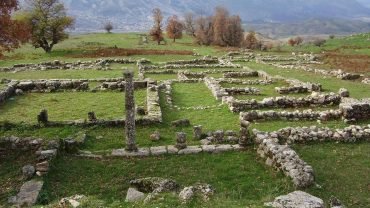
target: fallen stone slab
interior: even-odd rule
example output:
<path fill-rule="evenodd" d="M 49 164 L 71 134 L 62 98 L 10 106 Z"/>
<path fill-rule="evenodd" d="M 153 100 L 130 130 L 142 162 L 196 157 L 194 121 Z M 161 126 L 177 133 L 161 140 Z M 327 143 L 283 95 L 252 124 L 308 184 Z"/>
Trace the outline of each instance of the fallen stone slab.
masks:
<path fill-rule="evenodd" d="M 174 145 L 171 145 L 167 146 L 168 155 L 169 154 L 177 154 L 179 151 Z"/>
<path fill-rule="evenodd" d="M 216 149 L 216 145 L 202 145 L 201 148 L 202 148 L 204 152 L 213 153 Z"/>
<path fill-rule="evenodd" d="M 166 146 L 160 146 L 156 147 L 151 147 L 150 149 L 151 155 L 156 156 L 167 154 L 167 150 Z"/>
<path fill-rule="evenodd" d="M 307 193 L 302 191 L 294 191 L 294 192 L 284 195 L 277 197 L 273 202 L 265 203 L 265 206 L 269 207 L 278 208 L 324 208 L 324 203 L 322 199 L 318 198 Z"/>
<path fill-rule="evenodd" d="M 127 151 L 124 149 L 117 149 L 112 151 L 112 156 L 121 157 L 145 157 L 150 155 L 150 151 L 149 148 L 139 148 L 138 151 L 134 152 L 136 151 L 129 152 L 131 151 Z"/>
<path fill-rule="evenodd" d="M 178 153 L 179 155 L 183 154 L 187 155 L 188 154 L 197 154 L 201 152 L 202 152 L 202 148 L 201 148 L 198 146 L 189 146 L 186 148 L 181 150 L 180 149 Z"/>
<path fill-rule="evenodd" d="M 135 188 L 129 188 L 127 192 L 127 193 L 126 197 L 125 202 L 135 202 L 144 200 L 145 196 L 145 194 L 144 193 L 139 191 Z"/>
<path fill-rule="evenodd" d="M 32 181 L 28 181 L 21 186 L 19 193 L 15 196 L 11 197 L 9 200 L 9 202 L 17 206 L 23 207 L 25 206 L 30 207 L 34 205 L 37 201 L 37 199 L 41 190 L 43 186 L 43 181 L 39 181 L 31 180 Z"/>
<path fill-rule="evenodd" d="M 219 153 L 223 152 L 232 151 L 233 149 L 234 148 L 230 145 L 217 145 L 215 150 L 214 153 Z"/>

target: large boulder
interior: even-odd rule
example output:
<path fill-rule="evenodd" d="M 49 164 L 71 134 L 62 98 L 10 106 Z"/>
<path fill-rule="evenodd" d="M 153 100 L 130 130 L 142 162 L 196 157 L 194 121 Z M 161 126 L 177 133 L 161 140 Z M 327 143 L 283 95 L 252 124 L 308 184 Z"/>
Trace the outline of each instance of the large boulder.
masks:
<path fill-rule="evenodd" d="M 135 202 L 144 200 L 145 196 L 145 194 L 144 193 L 139 191 L 135 188 L 129 188 L 127 192 L 127 193 L 126 197 L 125 202 Z"/>
<path fill-rule="evenodd" d="M 302 191 L 294 191 L 294 192 L 284 195 L 277 197 L 273 202 L 265 203 L 265 206 L 269 207 L 278 208 L 324 208 L 324 203 L 322 199 L 318 198 L 307 193 Z"/>

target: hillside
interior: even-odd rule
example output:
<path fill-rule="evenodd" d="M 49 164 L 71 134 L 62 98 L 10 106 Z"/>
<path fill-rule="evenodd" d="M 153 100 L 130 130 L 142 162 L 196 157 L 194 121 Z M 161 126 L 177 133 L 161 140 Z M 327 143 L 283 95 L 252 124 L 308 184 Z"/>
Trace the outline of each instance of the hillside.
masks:
<path fill-rule="evenodd" d="M 370 9 L 365 7 L 357 1 L 337 0 L 297 0 L 293 1 L 289 0 L 268 0 L 264 1 L 254 0 L 209 0 L 205 1 L 189 0 L 139 0 L 135 1 L 123 0 L 109 0 L 105 1 L 91 0 L 74 1 L 70 0 L 62 0 L 67 6 L 71 15 L 75 16 L 77 19 L 76 31 L 96 31 L 101 29 L 103 23 L 109 20 L 121 31 L 140 31 L 149 30 L 151 23 L 151 10 L 156 7 L 161 8 L 166 16 L 175 14 L 181 16 L 186 12 L 192 12 L 200 14 L 210 14 L 215 6 L 222 5 L 228 8 L 234 14 L 239 14 L 244 21 L 256 21 L 280 23 L 290 23 L 315 18 L 341 18 L 346 19 L 370 17 Z"/>

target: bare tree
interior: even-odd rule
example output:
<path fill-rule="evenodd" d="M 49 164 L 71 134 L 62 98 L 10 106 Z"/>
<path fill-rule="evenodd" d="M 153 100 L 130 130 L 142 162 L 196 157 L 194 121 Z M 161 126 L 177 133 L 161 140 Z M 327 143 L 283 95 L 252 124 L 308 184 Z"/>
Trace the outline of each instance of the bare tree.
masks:
<path fill-rule="evenodd" d="M 156 41 L 160 46 L 160 42 L 164 40 L 163 35 L 162 26 L 163 16 L 161 11 L 159 8 L 155 8 L 152 13 L 153 13 L 153 18 L 154 24 L 151 30 L 149 35 L 152 37 L 153 41 Z"/>
<path fill-rule="evenodd" d="M 183 26 L 183 22 L 182 24 L 176 15 L 172 15 L 174 16 L 169 17 L 167 23 L 166 31 L 169 38 L 173 39 L 173 42 L 175 42 L 177 38 L 178 39 L 182 38 Z"/>
<path fill-rule="evenodd" d="M 196 28 L 195 19 L 195 15 L 192 13 L 186 13 L 184 16 L 184 28 L 187 34 L 193 37 L 195 37 Z"/>
<path fill-rule="evenodd" d="M 208 45 L 212 44 L 213 40 L 213 26 L 212 17 L 206 17 L 200 16 L 196 21 L 196 26 L 195 37 L 196 43 L 200 44 L 201 45 Z"/>
<path fill-rule="evenodd" d="M 224 35 L 227 29 L 226 30 L 227 21 L 229 14 L 228 10 L 226 8 L 222 7 L 216 7 L 215 11 L 215 15 L 213 17 L 213 23 L 214 33 L 213 44 L 221 46 L 225 46 L 226 44 L 224 39 Z"/>
<path fill-rule="evenodd" d="M 242 19 L 238 16 L 232 16 L 227 19 L 226 24 L 225 31 L 223 35 L 223 40 L 227 46 L 239 47 L 241 44 L 243 40 L 244 35 L 244 31 L 242 27 L 241 20 Z"/>
<path fill-rule="evenodd" d="M 109 21 L 105 23 L 104 26 L 104 30 L 108 31 L 107 32 L 107 33 L 111 33 L 111 32 L 114 28 L 112 22 Z"/>
<path fill-rule="evenodd" d="M 295 38 L 296 45 L 298 46 L 302 44 L 304 40 L 302 37 L 298 36 Z"/>

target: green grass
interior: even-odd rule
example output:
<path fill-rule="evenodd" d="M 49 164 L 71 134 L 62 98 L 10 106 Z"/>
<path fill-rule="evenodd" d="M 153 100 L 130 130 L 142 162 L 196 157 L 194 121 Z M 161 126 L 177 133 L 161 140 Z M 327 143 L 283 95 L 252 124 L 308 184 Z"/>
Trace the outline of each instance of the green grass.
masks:
<path fill-rule="evenodd" d="M 53 60 L 57 59 L 65 61 L 90 60 L 92 58 L 72 58 L 76 55 L 82 55 L 92 50 L 95 50 L 101 48 L 107 48 L 112 47 L 136 49 L 147 49 L 170 50 L 186 50 L 203 55 L 222 54 L 219 51 L 212 47 L 194 45 L 191 37 L 185 35 L 183 39 L 178 40 L 174 43 L 168 40 L 166 45 L 158 45 L 154 42 L 151 41 L 149 44 L 141 45 L 138 44 L 138 33 L 128 33 L 124 34 L 118 33 L 107 34 L 101 33 L 91 33 L 93 34 L 77 35 L 73 35 L 68 39 L 56 45 L 51 53 L 47 54 L 41 49 L 35 49 L 30 45 L 28 44 L 10 53 L 6 53 L 6 59 L 0 62 L 0 66 L 9 66 L 19 62 L 34 63 Z M 141 55 L 137 56 L 130 56 L 133 58 L 147 58 L 156 62 L 162 62 L 182 59 L 186 60 L 195 58 L 191 56 L 171 55 L 162 56 L 150 55 L 146 56 Z"/>
<path fill-rule="evenodd" d="M 55 202 L 62 197 L 70 196 L 76 194 L 83 194 L 104 201 L 106 207 L 117 205 L 130 206 L 124 202 L 124 198 L 129 185 L 129 180 L 144 177 L 161 177 L 174 179 L 182 185 L 187 186 L 197 182 L 210 183 L 216 190 L 216 194 L 210 202 L 201 206 L 208 207 L 262 207 L 263 202 L 271 200 L 274 197 L 292 190 L 290 181 L 279 173 L 277 174 L 260 162 L 255 160 L 257 156 L 253 150 L 240 153 L 228 153 L 216 155 L 205 154 L 185 156 L 158 157 L 142 159 L 122 160 L 124 159 L 109 159 L 101 161 L 96 161 L 70 157 L 68 156 L 59 158 L 46 179 L 46 189 L 50 195 L 50 200 Z M 186 205 L 182 205 L 175 199 L 170 197 L 163 200 L 165 201 L 156 201 L 147 205 L 138 204 L 134 207 L 187 207 Z M 199 203 L 193 203 L 187 206 L 194 207 L 199 207 Z"/>
<path fill-rule="evenodd" d="M 0 79 L 7 79 L 26 80 L 49 79 L 86 79 L 109 78 L 116 78 L 123 77 L 123 67 L 127 67 L 133 70 L 135 77 L 137 77 L 138 73 L 138 69 L 135 65 L 127 64 L 112 64 L 112 70 L 106 70 L 108 71 L 90 69 L 88 70 L 57 70 L 35 71 L 24 71 L 15 73 L 7 72 L 0 72 Z"/>
<path fill-rule="evenodd" d="M 95 93 L 87 92 L 63 92 L 61 93 L 30 93 L 23 96 L 19 96 L 7 101 L 5 105 L 2 106 L 2 110 L 0 114 L 0 120 L 3 121 L 36 123 L 38 113 L 43 109 L 47 109 L 48 111 L 50 121 L 63 121 L 70 120 L 87 119 L 87 113 L 93 110 L 96 114 L 97 118 L 112 119 L 124 117 L 124 92 L 99 92 Z M 135 92 L 137 105 L 141 106 L 145 106 L 146 98 L 146 90 L 139 90 Z"/>
<path fill-rule="evenodd" d="M 220 85 L 226 88 L 237 87 L 241 88 L 246 87 L 252 87 L 256 88 L 260 90 L 260 95 L 235 95 L 234 97 L 240 100 L 246 100 L 255 99 L 260 101 L 261 100 L 268 97 L 278 97 L 282 96 L 297 97 L 305 97 L 309 95 L 311 93 L 292 93 L 283 95 L 276 92 L 275 87 L 286 87 L 290 85 L 285 82 L 286 81 L 277 81 L 273 83 L 268 85 L 253 85 L 233 84 L 225 83 Z"/>
<path fill-rule="evenodd" d="M 312 165 L 315 172 L 316 181 L 322 188 L 313 187 L 308 189 L 310 193 L 320 197 L 325 201 L 328 201 L 331 196 L 334 196 L 341 200 L 346 207 L 360 208 L 369 207 L 370 201 L 369 195 L 370 167 L 370 143 L 354 144 L 345 144 L 323 143 L 324 144 L 306 145 L 295 145 L 294 149 L 296 149 L 301 158 L 309 164 Z"/>
<path fill-rule="evenodd" d="M 186 107 L 207 106 L 211 106 L 220 104 L 212 95 L 210 90 L 206 87 L 204 83 L 174 83 L 173 86 L 172 96 L 174 101 L 174 105 L 181 107 Z"/>
<path fill-rule="evenodd" d="M 298 79 L 302 81 L 307 82 L 321 83 L 325 91 L 330 92 L 338 92 L 339 89 L 344 87 L 350 91 L 351 97 L 358 98 L 364 98 L 369 97 L 370 93 L 370 86 L 361 83 L 357 81 L 340 80 L 336 78 L 332 77 L 326 77 L 322 75 L 309 72 L 306 72 L 302 70 L 296 69 L 298 70 L 283 69 L 267 65 L 258 64 L 254 62 L 250 62 L 245 64 L 255 70 L 263 70 L 272 75 L 278 75 L 282 76 L 286 78 L 293 78 Z"/>
<path fill-rule="evenodd" d="M 145 78 L 148 78 L 158 81 L 168 80 L 177 79 L 177 74 L 155 74 L 145 73 Z"/>
<path fill-rule="evenodd" d="M 57 159 L 45 180 L 45 191 L 49 200 L 56 205 L 61 198 L 77 194 L 86 194 L 90 201 L 85 207 L 124 207 L 128 206 L 135 207 L 263 207 L 263 202 L 270 201 L 276 196 L 289 193 L 293 188 L 290 179 L 268 167 L 259 158 L 251 146 L 246 152 L 215 155 L 204 154 L 184 156 L 169 156 L 138 159 L 105 159 L 98 161 L 62 155 Z M 210 91 L 202 82 L 191 84 L 174 84 L 172 93 L 174 104 L 182 110 L 170 108 L 165 101 L 164 92 L 160 93 L 160 103 L 163 114 L 163 123 L 149 126 L 137 126 L 136 139 L 139 147 L 146 147 L 175 144 L 175 133 L 181 131 L 187 133 L 187 145 L 198 145 L 199 141 L 192 139 L 192 125 L 203 125 L 203 132 L 219 130 L 239 130 L 239 115 L 231 113 L 226 105 L 218 106 L 221 102 L 215 100 Z M 369 144 L 345 144 L 324 143 L 311 145 L 294 145 L 300 156 L 313 167 L 316 174 L 316 182 L 323 188 L 311 187 L 305 191 L 327 200 L 331 195 L 335 195 L 349 207 L 365 207 L 370 203 L 368 198 L 369 164 Z M 17 97 L 1 106 L 0 121 L 36 123 L 36 116 L 42 108 L 48 108 L 50 120 L 68 120 L 86 118 L 89 111 L 95 111 L 97 117 L 106 119 L 124 117 L 124 92 L 64 92 L 44 94 L 33 93 Z M 56 46 L 52 53 L 46 54 L 40 49 L 35 50 L 28 45 L 7 54 L 5 59 L 0 61 L 0 66 L 8 66 L 19 63 L 36 63 L 58 59 L 63 61 L 94 60 L 90 58 L 72 58 L 72 56 L 84 54 L 100 48 L 111 47 L 145 49 L 182 50 L 193 51 L 202 55 L 221 55 L 226 52 L 218 48 L 194 45 L 192 39 L 187 37 L 174 43 L 159 46 L 152 42 L 146 45 L 138 45 L 138 34 L 91 34 L 74 36 Z M 130 205 L 123 202 L 130 179 L 154 176 L 176 179 L 183 185 L 190 185 L 196 182 L 211 183 L 216 189 L 216 196 L 207 204 L 197 201 L 184 205 L 179 204 L 176 196 L 167 195 L 163 201 L 156 201 L 149 205 L 138 204 Z M 4 122 L 0 132 L 0 136 L 16 135 L 22 137 L 31 136 L 48 140 L 68 137 L 82 131 L 86 131 L 88 138 L 82 149 L 95 152 L 108 152 L 113 149 L 125 147 L 124 127 L 100 127 L 96 126 L 84 128 L 75 126 L 44 128 L 38 128 L 23 124 L 11 127 Z M 342 87 L 349 89 L 352 96 L 357 98 L 370 97 L 370 86 L 355 82 L 341 80 L 298 70 L 287 70 L 250 62 L 242 64 L 256 70 L 263 70 L 272 75 L 278 75 L 307 82 L 320 82 L 326 92 L 336 92 Z M 0 73 L 0 78 L 17 79 L 86 78 L 105 78 L 122 77 L 122 67 L 133 67 L 137 77 L 137 66 L 113 64 L 111 71 L 86 70 L 72 71 L 48 71 L 9 73 Z M 8 156 L 0 161 L 0 206 L 6 202 L 7 197 L 16 193 L 22 182 L 20 169 L 23 165 L 33 162 L 34 158 L 25 154 Z M 368 54 L 366 37 L 354 36 L 345 38 L 330 40 L 322 47 L 306 46 L 292 48 L 284 47 L 285 52 L 278 54 L 288 54 L 293 51 L 318 52 L 340 48 L 341 53 L 356 54 Z M 315 126 L 335 128 L 342 128 L 348 125 L 341 121 L 332 121 L 319 124 L 315 121 L 268 121 L 252 123 L 252 127 L 269 132 L 290 126 Z M 167 61 L 186 60 L 202 57 L 176 55 L 137 55 L 129 58 L 147 58 L 155 64 L 162 64 Z M 285 86 L 285 83 L 279 82 L 271 85 L 248 85 L 262 89 L 262 96 L 243 96 L 247 99 L 280 96 L 273 89 L 277 86 Z M 175 79 L 178 75 L 154 74 L 147 73 L 145 77 L 160 81 L 171 79 Z M 188 127 L 171 127 L 171 121 L 188 118 L 192 124 Z M 136 96 L 138 105 L 145 106 L 146 90 L 138 90 Z M 150 134 L 158 130 L 161 135 L 160 141 L 154 142 L 149 139 Z M 186 107 L 213 106 L 209 109 L 201 110 L 190 110 Z M 223 73 L 217 72 L 206 76 L 218 78 L 223 77 Z M 354 46 L 359 49 L 341 48 L 343 45 Z M 246 85 L 223 84 L 224 87 L 242 86 Z M 322 110 L 331 109 L 336 107 L 325 107 L 312 110 Z M 192 68 L 195 72 L 209 70 Z M 360 121 L 359 126 L 370 121 Z M 306 96 L 306 94 L 296 94 L 292 96 Z M 264 54 L 276 54 L 271 52 L 260 52 Z M 261 79 L 252 77 L 243 79 Z M 229 69 L 235 71 L 244 69 Z M 93 86 L 99 83 L 89 83 Z"/>

